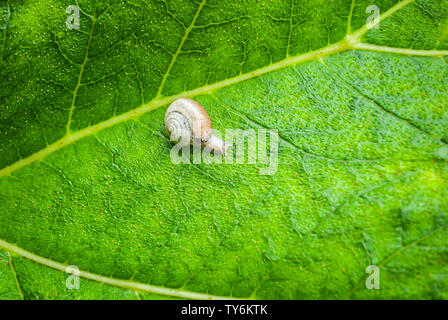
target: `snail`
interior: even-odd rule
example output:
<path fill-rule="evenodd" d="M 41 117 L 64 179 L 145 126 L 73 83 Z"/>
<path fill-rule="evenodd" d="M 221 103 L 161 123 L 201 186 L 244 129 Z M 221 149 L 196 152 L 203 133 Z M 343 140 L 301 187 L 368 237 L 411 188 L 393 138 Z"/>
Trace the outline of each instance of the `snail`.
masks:
<path fill-rule="evenodd" d="M 224 155 L 231 144 L 224 141 L 212 134 L 212 126 L 210 118 L 205 109 L 197 102 L 188 98 L 181 98 L 174 101 L 168 108 L 165 114 L 165 127 L 170 135 L 170 140 L 173 142 L 177 142 L 181 146 L 186 146 L 192 144 L 198 143 L 216 152 Z"/>

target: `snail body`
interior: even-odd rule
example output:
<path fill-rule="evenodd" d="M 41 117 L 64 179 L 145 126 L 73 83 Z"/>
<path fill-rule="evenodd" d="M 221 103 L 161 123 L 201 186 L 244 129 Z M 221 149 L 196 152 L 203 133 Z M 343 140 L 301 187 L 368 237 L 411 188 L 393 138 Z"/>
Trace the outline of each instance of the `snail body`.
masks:
<path fill-rule="evenodd" d="M 210 118 L 205 109 L 197 102 L 188 98 L 180 98 L 173 102 L 166 111 L 164 120 L 166 129 L 170 135 L 170 139 L 172 142 L 176 142 L 181 146 L 186 146 L 192 144 L 198 143 L 219 153 L 224 154 L 230 145 L 212 134 L 212 126 Z"/>

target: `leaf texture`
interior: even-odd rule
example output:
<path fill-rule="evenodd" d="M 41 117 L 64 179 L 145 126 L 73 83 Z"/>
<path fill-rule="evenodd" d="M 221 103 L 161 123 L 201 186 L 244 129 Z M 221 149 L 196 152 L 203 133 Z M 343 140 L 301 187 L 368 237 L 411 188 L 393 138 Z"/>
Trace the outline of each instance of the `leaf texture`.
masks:
<path fill-rule="evenodd" d="M 448 287 L 448 186 L 448 19 L 447 0 L 229 1 L 75 1 L 81 10 L 79 31 L 65 28 L 67 2 L 58 0 L 2 1 L 0 93 L 0 249 L 0 298 L 23 299 L 141 299 L 176 298 L 332 299 L 351 298 L 447 299 Z M 278 171 L 272 176 L 259 175 L 259 165 L 238 164 L 222 165 L 174 165 L 170 160 L 171 143 L 162 123 L 166 106 L 179 97 L 192 97 L 208 110 L 215 129 L 277 129 L 280 137 Z M 369 264 L 381 267 L 381 290 L 366 290 L 364 283 Z M 81 271 L 81 290 L 74 292 L 65 287 L 67 265 L 77 265 Z M 373 4 L 380 8 L 381 18 L 378 28 L 366 29 L 367 7 Z"/>

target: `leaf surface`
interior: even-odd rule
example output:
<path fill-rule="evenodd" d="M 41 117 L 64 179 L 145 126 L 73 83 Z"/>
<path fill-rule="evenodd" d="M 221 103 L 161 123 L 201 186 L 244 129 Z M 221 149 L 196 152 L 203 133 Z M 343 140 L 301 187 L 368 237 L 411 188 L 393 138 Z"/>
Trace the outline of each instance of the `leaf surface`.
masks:
<path fill-rule="evenodd" d="M 448 290 L 448 186 L 448 35 L 448 1 L 383 1 L 201 1 L 77 1 L 81 11 L 79 31 L 65 28 L 67 1 L 7 1 L 2 3 L 0 118 L 0 242 L 2 262 L 0 267 L 2 297 L 31 299 L 50 298 L 215 298 L 308 299 L 355 298 L 446 299 Z M 280 137 L 278 171 L 272 176 L 259 175 L 260 165 L 173 164 L 170 159 L 171 144 L 162 123 L 166 106 L 179 97 L 193 97 L 207 109 L 215 129 L 277 129 Z M 64 272 L 67 265 L 78 265 L 82 278 L 80 293 L 66 289 Z M 367 290 L 364 284 L 368 265 L 381 267 L 381 290 Z M 366 29 L 367 7 L 374 4 L 381 9 L 379 29 Z M 14 271 L 6 261 L 13 259 Z"/>

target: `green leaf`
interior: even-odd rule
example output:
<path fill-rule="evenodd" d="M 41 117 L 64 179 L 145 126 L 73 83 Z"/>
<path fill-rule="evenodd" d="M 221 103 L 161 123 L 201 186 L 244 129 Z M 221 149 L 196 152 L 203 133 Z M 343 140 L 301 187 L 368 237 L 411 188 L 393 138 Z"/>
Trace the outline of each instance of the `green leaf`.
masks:
<path fill-rule="evenodd" d="M 16 272 L 15 267 L 13 263 L 11 254 L 8 253 L 0 249 L 0 300 L 16 300 L 24 298 L 23 293 L 21 286 L 18 281 Z"/>
<path fill-rule="evenodd" d="M 1 2 L 0 69 L 0 244 L 0 298 L 29 299 L 244 298 L 279 299 L 351 298 L 448 299 L 448 165 L 445 151 L 448 143 L 448 1 L 421 0 L 247 1 L 74 1 L 80 8 L 80 30 L 66 28 L 66 8 L 74 3 L 59 0 L 7 1 Z M 171 145 L 163 123 L 165 108 L 178 97 L 193 97 L 208 110 L 215 129 L 276 129 L 280 135 L 278 169 L 274 175 L 259 175 L 260 164 L 173 164 L 170 159 Z M 376 264 L 380 271 L 380 290 L 366 290 L 366 267 Z M 80 268 L 80 291 L 67 289 L 65 270 L 70 264 Z M 382 13 L 378 28 L 366 28 L 367 6 L 376 4 Z"/>
<path fill-rule="evenodd" d="M 104 284 L 105 283 L 80 278 L 78 289 L 67 289 L 66 283 L 72 281 L 69 278 L 71 274 L 54 270 L 37 263 L 32 262 L 19 256 L 14 256 L 4 251 L 0 251 L 0 289 L 0 295 L 1 299 L 53 299 L 61 300 L 66 299 L 120 299 L 124 300 L 133 299 L 159 299 L 167 297 L 152 294 L 141 293 Z"/>

